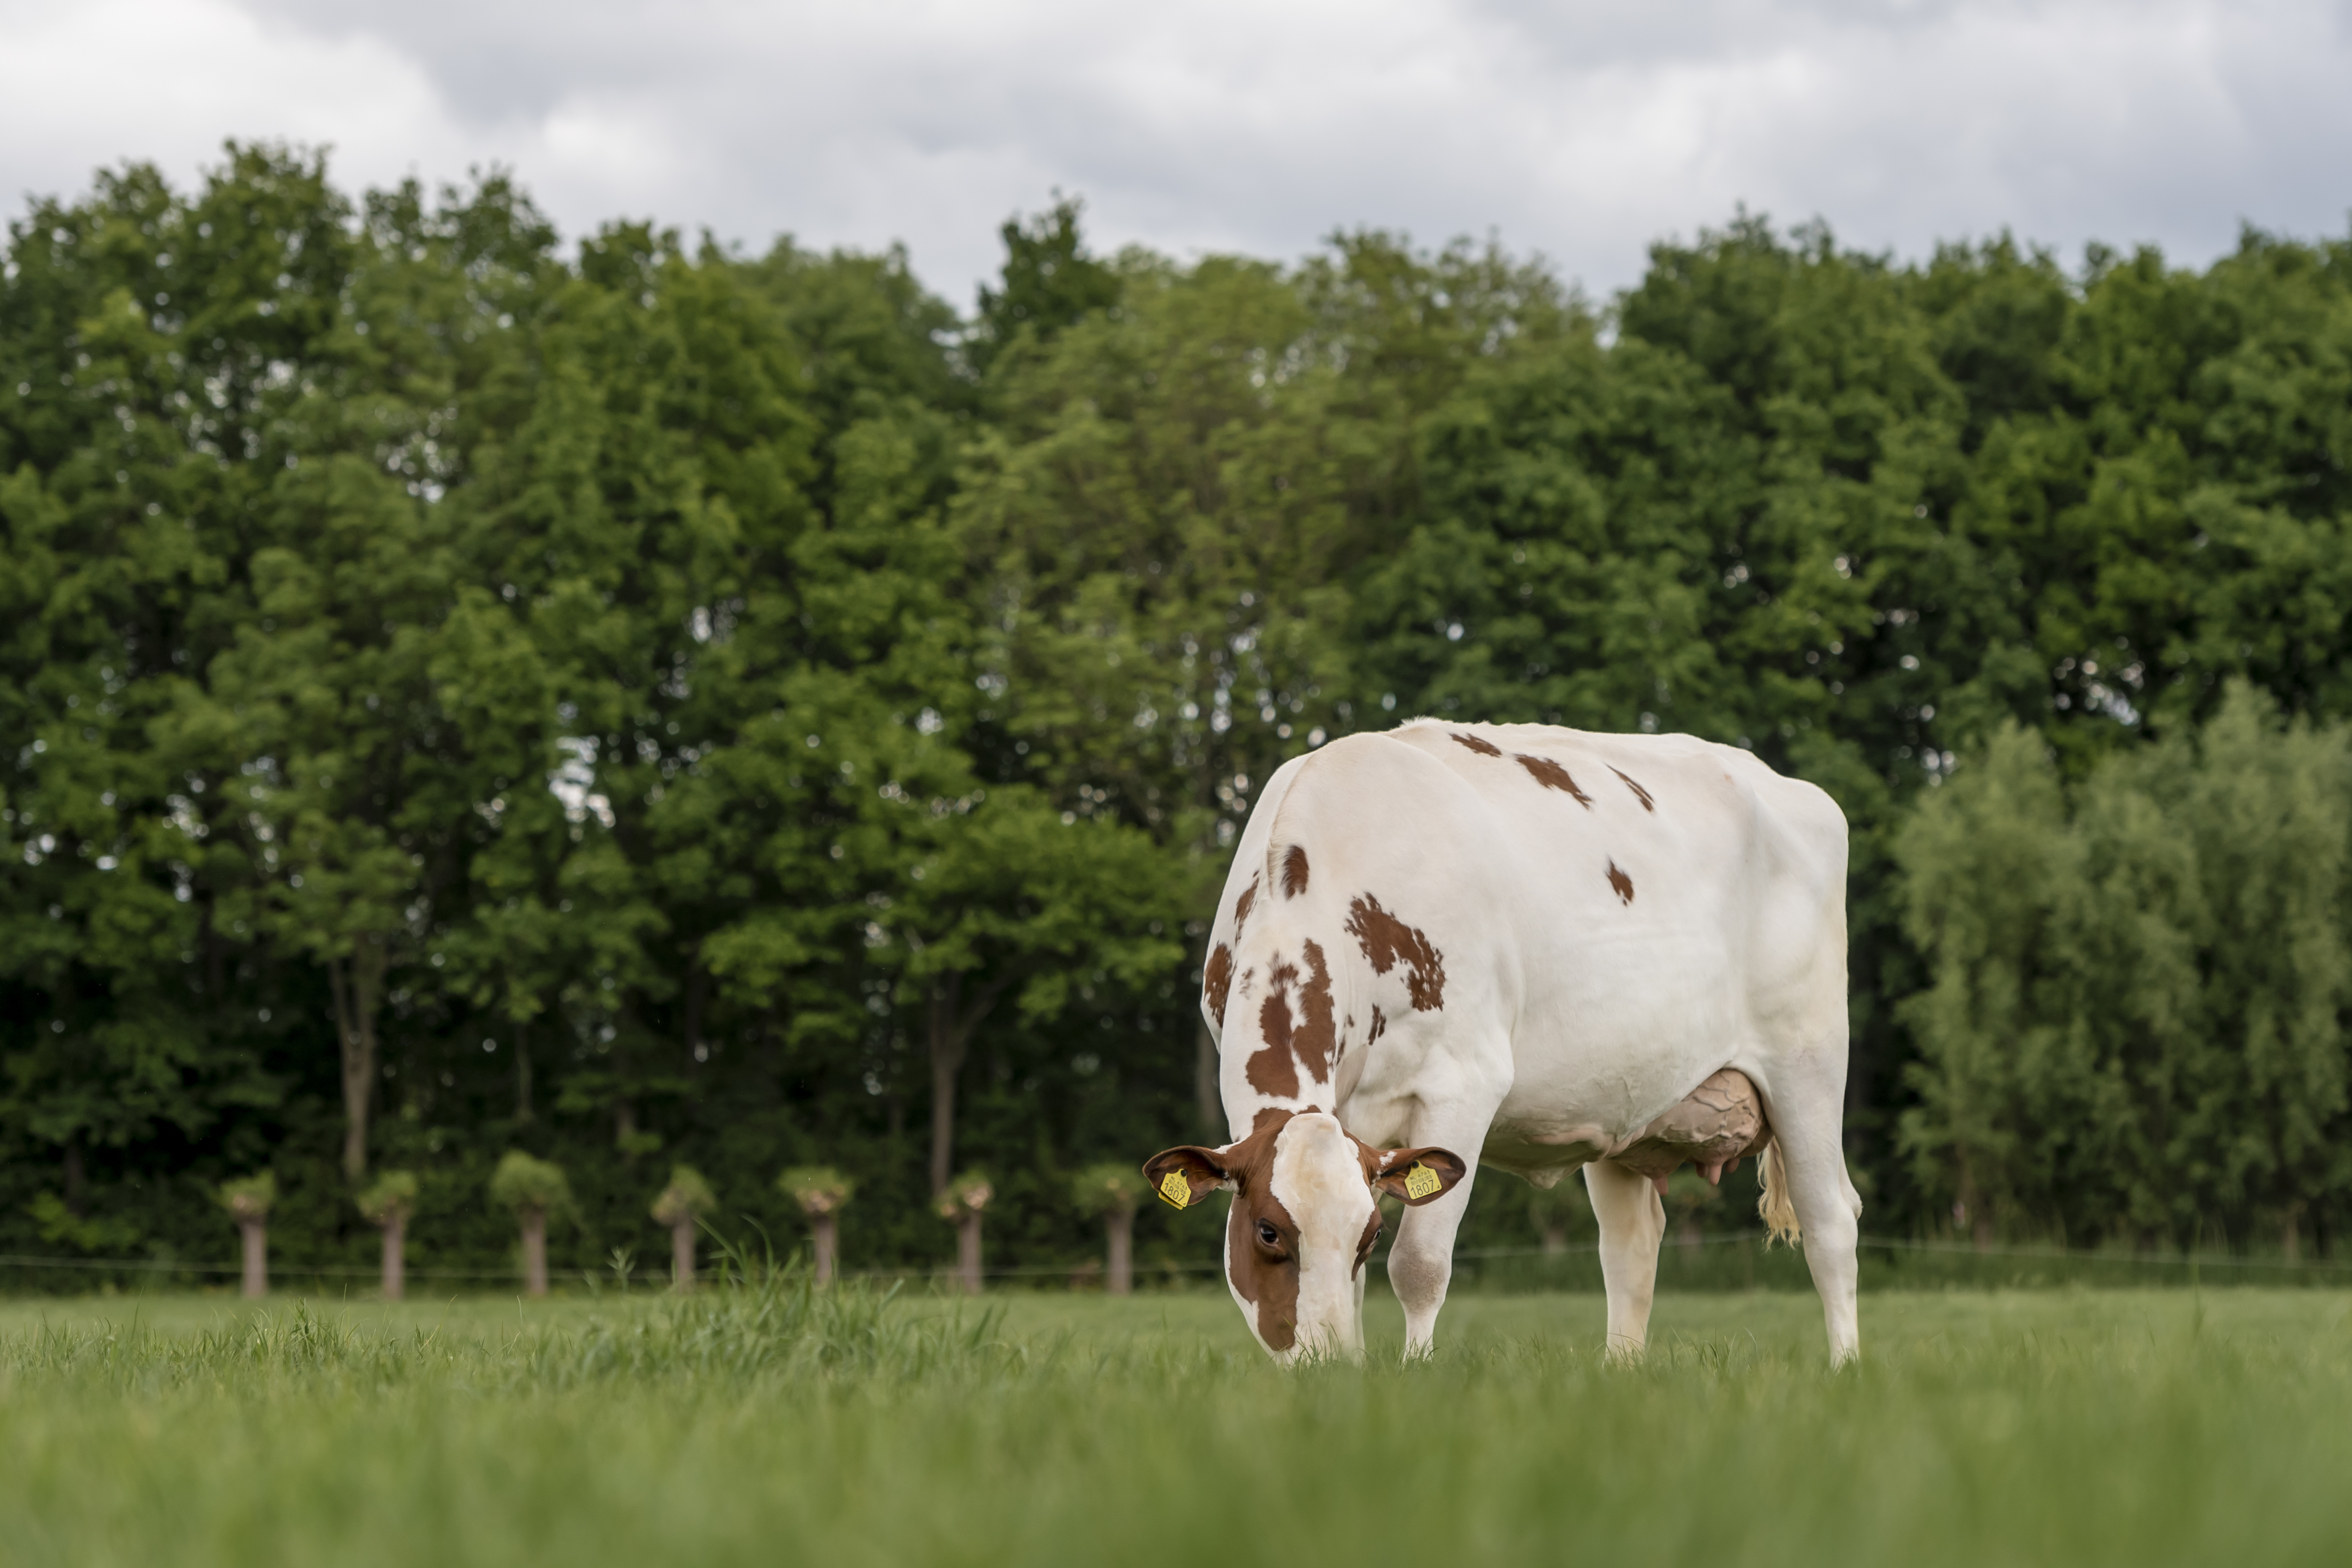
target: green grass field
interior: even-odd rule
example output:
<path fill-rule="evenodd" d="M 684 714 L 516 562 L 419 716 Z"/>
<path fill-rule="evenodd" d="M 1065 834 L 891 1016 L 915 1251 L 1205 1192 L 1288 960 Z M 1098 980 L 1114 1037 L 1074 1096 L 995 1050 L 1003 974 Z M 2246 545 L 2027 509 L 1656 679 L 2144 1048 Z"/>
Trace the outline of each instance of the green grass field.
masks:
<path fill-rule="evenodd" d="M 1864 1296 L 1865 1364 L 1831 1374 L 1811 1297 L 1788 1293 L 1664 1296 L 1647 1364 L 1615 1368 L 1597 1355 L 1603 1310 L 1597 1295 L 1467 1296 L 1449 1306 L 1433 1364 L 1393 1365 L 1402 1325 L 1391 1300 L 1374 1298 L 1375 1363 L 1283 1373 L 1265 1365 L 1223 1296 L 1006 1296 L 982 1304 L 721 1289 L 680 1304 L 658 1300 L 243 1307 L 210 1299 L 0 1303 L 0 1557 L 14 1564 L 709 1563 L 2338 1563 L 2352 1560 L 2352 1293 L 2243 1289 L 1877 1293 Z"/>

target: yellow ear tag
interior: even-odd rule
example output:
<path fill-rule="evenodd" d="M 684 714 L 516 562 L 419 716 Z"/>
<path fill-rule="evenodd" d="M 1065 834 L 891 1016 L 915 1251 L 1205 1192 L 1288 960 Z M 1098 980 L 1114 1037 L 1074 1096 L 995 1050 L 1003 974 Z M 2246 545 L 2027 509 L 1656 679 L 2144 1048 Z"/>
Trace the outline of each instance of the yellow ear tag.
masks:
<path fill-rule="evenodd" d="M 1165 1174 L 1158 1190 L 1162 1199 L 1176 1209 L 1187 1208 L 1192 1195 L 1189 1181 L 1181 1172 L 1171 1170 Z"/>
<path fill-rule="evenodd" d="M 1442 1178 L 1424 1164 L 1417 1162 L 1408 1172 L 1405 1181 L 1405 1191 L 1409 1199 L 1416 1201 L 1439 1193 L 1444 1185 Z"/>

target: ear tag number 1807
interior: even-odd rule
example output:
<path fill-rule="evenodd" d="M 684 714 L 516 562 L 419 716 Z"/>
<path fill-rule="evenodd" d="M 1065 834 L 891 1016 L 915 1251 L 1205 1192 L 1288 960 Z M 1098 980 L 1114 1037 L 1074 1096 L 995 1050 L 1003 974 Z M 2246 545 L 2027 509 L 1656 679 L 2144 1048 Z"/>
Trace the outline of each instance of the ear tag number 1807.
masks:
<path fill-rule="evenodd" d="M 1416 1201 L 1438 1193 L 1444 1185 L 1441 1176 L 1423 1163 L 1417 1162 L 1408 1172 L 1405 1182 L 1405 1190 L 1409 1198 Z"/>
<path fill-rule="evenodd" d="M 1181 1172 L 1171 1170 L 1164 1175 L 1159 1189 L 1160 1194 L 1164 1201 L 1175 1208 L 1181 1209 L 1188 1207 L 1192 1194 L 1190 1183 Z"/>

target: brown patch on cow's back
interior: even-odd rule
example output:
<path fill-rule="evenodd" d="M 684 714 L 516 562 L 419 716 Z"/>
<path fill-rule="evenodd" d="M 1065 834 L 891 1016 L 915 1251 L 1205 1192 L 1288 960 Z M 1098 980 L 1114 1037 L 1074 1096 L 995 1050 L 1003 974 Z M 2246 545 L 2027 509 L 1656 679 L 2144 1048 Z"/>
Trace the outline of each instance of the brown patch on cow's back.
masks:
<path fill-rule="evenodd" d="M 1222 1028 L 1233 975 L 1232 952 L 1225 943 L 1215 944 L 1204 966 L 1203 994 L 1213 1015 Z"/>
<path fill-rule="evenodd" d="M 1282 889 L 1286 898 L 1297 897 L 1307 890 L 1309 879 L 1309 866 L 1307 855 L 1302 846 L 1293 845 L 1287 848 L 1282 859 L 1280 877 Z"/>
<path fill-rule="evenodd" d="M 1416 1012 L 1442 1009 L 1445 978 L 1442 955 L 1420 929 L 1408 925 L 1382 908 L 1375 897 L 1368 893 L 1351 900 L 1345 930 L 1356 938 L 1376 973 L 1386 974 L 1402 962 L 1406 967 L 1406 981 L 1411 1005 Z"/>
<path fill-rule="evenodd" d="M 1254 876 L 1250 882 L 1236 898 L 1234 912 L 1236 942 L 1253 910 L 1258 888 L 1258 879 Z"/>
<path fill-rule="evenodd" d="M 1589 810 L 1592 804 L 1590 797 L 1580 786 L 1563 765 L 1550 759 L 1517 753 L 1514 759 L 1544 788 L 1566 792 Z"/>
<path fill-rule="evenodd" d="M 1629 905 L 1634 899 L 1634 887 L 1631 878 L 1611 859 L 1608 863 L 1607 877 L 1609 882 L 1622 904 Z"/>
<path fill-rule="evenodd" d="M 1610 770 L 1624 783 L 1639 799 L 1645 811 L 1652 812 L 1655 810 L 1654 798 L 1644 787 L 1622 771 L 1612 765 Z"/>
<path fill-rule="evenodd" d="M 1299 1067 L 1316 1082 L 1327 1081 L 1337 1047 L 1337 1032 L 1328 963 L 1320 945 L 1310 940 L 1301 943 L 1307 975 L 1292 965 L 1277 963 L 1269 972 L 1266 995 L 1259 1009 L 1263 1046 L 1245 1061 L 1245 1079 L 1257 1091 L 1276 1098 L 1297 1098 L 1300 1090 Z M 1293 1020 L 1291 992 L 1296 989 L 1297 1018 Z"/>
<path fill-rule="evenodd" d="M 1451 732 L 1449 737 L 1456 742 L 1478 754 L 1492 757 L 1499 757 L 1502 753 L 1499 748 L 1480 737 L 1464 732 Z"/>

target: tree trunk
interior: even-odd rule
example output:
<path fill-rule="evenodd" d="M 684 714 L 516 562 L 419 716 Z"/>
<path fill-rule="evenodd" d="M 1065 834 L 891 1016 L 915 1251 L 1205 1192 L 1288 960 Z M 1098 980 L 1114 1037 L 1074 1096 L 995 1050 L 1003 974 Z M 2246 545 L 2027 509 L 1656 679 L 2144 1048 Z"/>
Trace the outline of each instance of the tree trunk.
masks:
<path fill-rule="evenodd" d="M 525 1209 L 520 1215 L 520 1232 L 526 1294 L 532 1297 L 543 1299 L 549 1292 L 546 1250 L 546 1215 L 543 1210 Z"/>
<path fill-rule="evenodd" d="M 951 973 L 933 984 L 929 1007 L 929 1038 L 932 1081 L 931 1137 L 929 1167 L 929 1190 L 936 1194 L 945 1189 L 951 1171 L 956 1088 L 966 1050 L 967 1039 L 953 1027 L 955 1004 L 961 976 Z"/>
<path fill-rule="evenodd" d="M 225 944 L 220 939 L 214 918 L 215 905 L 211 896 L 205 895 L 199 901 L 199 919 L 206 981 L 206 994 L 216 999 L 225 992 Z"/>
<path fill-rule="evenodd" d="M 615 1145 L 633 1160 L 635 1152 L 628 1146 L 637 1133 L 636 1109 L 633 1100 L 627 1098 L 622 1098 L 614 1102 Z"/>
<path fill-rule="evenodd" d="M 84 1217 L 87 1207 L 87 1191 L 84 1158 L 79 1136 L 67 1140 L 63 1149 L 63 1172 L 64 1199 L 67 1211 L 77 1218 Z"/>
<path fill-rule="evenodd" d="M 691 1290 L 695 1282 L 696 1262 L 696 1221 L 688 1216 L 676 1222 L 671 1226 L 672 1252 L 672 1268 L 674 1289 L 682 1291 Z"/>
<path fill-rule="evenodd" d="M 704 1048 L 702 1024 L 707 1004 L 709 975 L 701 964 L 698 947 L 690 958 L 684 988 L 683 1026 L 689 1058 L 699 1064 L 709 1054 Z"/>
<path fill-rule="evenodd" d="M 2304 1207 L 2303 1203 L 2297 1202 L 2288 1205 L 2284 1215 L 2281 1237 L 2284 1258 L 2289 1262 L 2299 1262 L 2301 1256 L 2300 1222 Z"/>
<path fill-rule="evenodd" d="M 517 1072 L 517 1103 L 516 1119 L 519 1123 L 528 1123 L 534 1121 L 532 1068 L 529 1044 L 529 1019 L 517 1019 L 514 1025 L 514 1039 Z"/>
<path fill-rule="evenodd" d="M 1132 1293 L 1132 1231 L 1133 1215 L 1131 1211 L 1114 1210 L 1106 1215 L 1107 1249 L 1107 1292 L 1114 1296 L 1127 1296 Z"/>
<path fill-rule="evenodd" d="M 929 1174 L 931 1193 L 943 1192 L 952 1172 L 957 1083 L 972 1033 L 1004 986 L 1001 981 L 981 988 L 967 1006 L 959 1007 L 963 975 L 951 973 L 932 982 L 928 1010 L 928 1034 L 932 1073 L 932 1130 Z"/>
<path fill-rule="evenodd" d="M 368 1121 L 377 1068 L 377 1019 L 389 952 L 380 938 L 356 938 L 349 956 L 330 958 L 327 964 L 336 1015 L 345 1122 L 343 1165 L 347 1179 L 356 1183 L 365 1175 L 368 1158 Z"/>
<path fill-rule="evenodd" d="M 237 1221 L 242 1241 L 242 1270 L 241 1295 L 247 1299 L 261 1299 L 268 1295 L 266 1221 L 261 1219 L 247 1219 Z"/>
<path fill-rule="evenodd" d="M 935 1050 L 932 1058 L 932 1103 L 931 1133 L 928 1174 L 932 1191 L 943 1191 L 951 1170 L 953 1143 L 954 1098 L 962 1053 L 960 1047 L 950 1057 Z"/>
<path fill-rule="evenodd" d="M 1989 1251 L 1994 1244 L 1994 1230 L 1989 1205 L 1980 1201 L 1969 1162 L 1963 1157 L 1960 1168 L 1956 1219 L 1970 1226 L 1973 1247 L 1979 1252 Z"/>
<path fill-rule="evenodd" d="M 1221 1141 L 1227 1129 L 1218 1080 L 1220 1061 L 1216 1044 L 1204 1019 L 1199 1026 L 1196 1037 L 1194 1084 L 1197 1113 L 1202 1129 Z"/>
<path fill-rule="evenodd" d="M 1684 1216 L 1677 1225 L 1675 1241 L 1677 1246 L 1685 1248 L 1696 1248 L 1701 1245 L 1703 1237 L 1700 1226 L 1694 1213 Z"/>
<path fill-rule="evenodd" d="M 981 1213 L 966 1211 L 956 1221 L 958 1236 L 958 1282 L 962 1293 L 974 1296 L 981 1294 L 982 1275 L 982 1218 Z"/>
<path fill-rule="evenodd" d="M 1565 1256 L 1568 1245 L 1568 1229 L 1564 1224 L 1548 1223 L 1541 1226 L 1541 1237 L 1540 1247 L 1542 1255 L 1546 1257 Z"/>
<path fill-rule="evenodd" d="M 814 1282 L 818 1288 L 827 1287 L 834 1281 L 837 1266 L 837 1236 L 835 1216 L 830 1214 L 812 1215 L 814 1256 Z"/>
<path fill-rule="evenodd" d="M 404 1297 L 404 1216 L 395 1212 L 387 1216 L 383 1227 L 382 1252 L 382 1295 L 387 1300 L 399 1300 Z"/>

